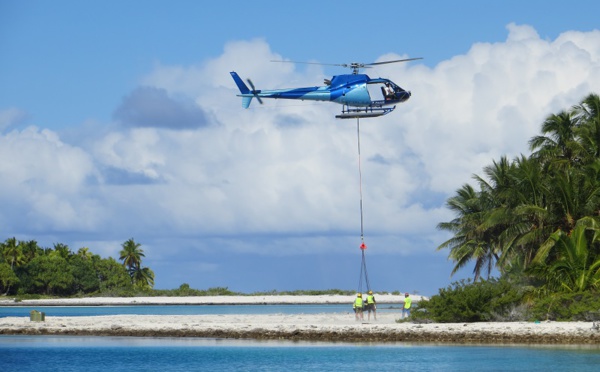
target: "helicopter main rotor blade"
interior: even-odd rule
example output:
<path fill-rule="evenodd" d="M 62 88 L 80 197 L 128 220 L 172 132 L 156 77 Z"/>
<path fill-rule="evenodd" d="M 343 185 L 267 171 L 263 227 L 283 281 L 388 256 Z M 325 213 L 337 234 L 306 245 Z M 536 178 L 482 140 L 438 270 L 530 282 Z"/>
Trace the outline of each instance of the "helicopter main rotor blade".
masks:
<path fill-rule="evenodd" d="M 393 63 L 406 62 L 415 60 L 424 59 L 421 57 L 416 58 L 412 58 L 386 61 L 370 63 L 362 63 L 356 62 L 340 64 L 323 63 L 313 62 L 288 61 L 280 60 L 271 60 L 271 62 L 293 63 L 304 64 L 309 64 L 331 66 L 338 66 L 346 68 L 351 68 L 354 74 L 358 73 L 359 69 L 371 68 L 371 66 L 386 64 Z"/>
<path fill-rule="evenodd" d="M 345 63 L 341 64 L 337 63 L 323 63 L 315 62 L 295 61 L 273 60 L 270 61 L 273 62 L 287 63 L 306 64 L 320 65 L 329 66 L 335 66 L 347 68 L 355 68 L 353 67 L 368 68 L 365 64 L 359 63 L 349 63 L 351 64 Z"/>
<path fill-rule="evenodd" d="M 269 62 L 289 63 L 308 64 L 323 65 L 330 66 L 351 67 L 367 68 L 367 66 L 379 65 L 384 64 L 404 62 L 423 59 L 421 56 L 416 58 L 412 58 L 386 61 L 370 63 L 360 63 L 356 62 L 350 63 L 345 63 L 341 64 L 312 62 L 298 61 L 276 60 L 272 60 Z"/>
<path fill-rule="evenodd" d="M 271 60 L 270 62 L 288 63 L 305 64 L 323 65 L 332 66 L 336 66 L 347 67 L 347 65 L 343 64 L 335 64 L 327 63 L 311 62 L 297 61 L 277 60 Z"/>
<path fill-rule="evenodd" d="M 410 61 L 424 59 L 421 57 L 417 57 L 419 58 L 412 58 L 406 59 L 394 60 L 378 62 L 364 64 L 368 66 L 369 65 L 373 66 L 374 65 L 379 65 L 393 63 L 406 62 Z"/>

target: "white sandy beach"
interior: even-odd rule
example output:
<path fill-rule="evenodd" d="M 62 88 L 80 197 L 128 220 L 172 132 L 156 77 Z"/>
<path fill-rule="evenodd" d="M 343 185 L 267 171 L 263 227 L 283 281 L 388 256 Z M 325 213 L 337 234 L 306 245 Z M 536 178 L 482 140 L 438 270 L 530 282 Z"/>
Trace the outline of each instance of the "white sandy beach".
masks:
<path fill-rule="evenodd" d="M 600 344 L 600 332 L 592 322 L 532 322 L 424 324 L 395 322 L 401 317 L 400 310 L 379 313 L 376 321 L 367 321 L 366 312 L 364 321 L 355 321 L 353 312 L 311 314 L 227 315 L 135 315 L 58 317 L 46 316 L 45 322 L 31 322 L 29 316 L 0 318 L 0 334 L 134 336 L 161 337 L 207 337 L 328 341 L 373 342 L 441 342 L 464 343 L 520 343 L 553 344 Z M 75 305 L 173 304 L 215 304 L 350 303 L 353 297 L 341 296 L 217 296 L 219 297 L 101 298 L 52 300 L 52 304 Z M 28 300 L 17 303 L 21 306 L 48 305 L 48 300 Z M 380 295 L 376 297 L 380 303 L 392 303 L 401 301 L 400 295 L 390 298 Z M 0 301 L 1 306 L 8 301 Z"/>

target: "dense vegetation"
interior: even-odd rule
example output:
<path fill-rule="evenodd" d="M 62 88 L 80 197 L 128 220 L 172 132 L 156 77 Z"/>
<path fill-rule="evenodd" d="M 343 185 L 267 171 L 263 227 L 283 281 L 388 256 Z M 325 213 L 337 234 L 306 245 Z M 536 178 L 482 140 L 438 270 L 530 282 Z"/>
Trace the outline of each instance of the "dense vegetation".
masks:
<path fill-rule="evenodd" d="M 449 250 L 449 257 L 455 264 L 453 273 L 469 264 L 473 264 L 474 283 L 461 282 L 442 290 L 428 302 L 422 303 L 420 317 L 426 311 L 432 319 L 440 321 L 472 321 L 506 317 L 517 308 L 521 318 L 571 319 L 595 316 L 600 300 L 600 101 L 597 94 L 590 94 L 579 104 L 566 111 L 551 115 L 543 122 L 540 135 L 533 137 L 529 142 L 532 153 L 528 156 L 522 155 L 512 160 L 502 157 L 483 169 L 484 176 L 474 176 L 475 186 L 466 183 L 447 202 L 447 207 L 455 213 L 456 218 L 438 225 L 439 229 L 451 232 L 453 236 L 437 248 Z M 496 271 L 501 280 L 484 281 Z"/>
<path fill-rule="evenodd" d="M 142 266 L 142 259 L 145 255 L 140 245 L 131 238 L 123 243 L 119 259 L 121 263 L 110 257 L 105 259 L 93 253 L 86 247 L 82 247 L 76 252 L 72 252 L 68 246 L 60 243 L 54 244 L 54 248 L 41 248 L 36 241 L 18 241 L 14 238 L 10 238 L 0 244 L 0 292 L 5 295 L 21 295 L 30 294 L 61 296 L 68 296 L 101 293 L 108 295 L 131 295 L 137 291 L 146 291 L 152 288 L 154 284 L 154 273 L 148 268 Z"/>
<path fill-rule="evenodd" d="M 86 296 L 206 296 L 245 295 L 247 294 L 232 291 L 225 287 L 216 287 L 203 290 L 193 289 L 186 282 L 176 289 L 154 289 L 154 273 L 150 268 L 142 266 L 142 259 L 145 255 L 141 245 L 130 239 L 123 243 L 118 261 L 111 257 L 105 259 L 93 253 L 86 247 L 81 248 L 76 252 L 72 252 L 68 246 L 60 243 L 55 244 L 53 248 L 41 248 L 36 241 L 19 241 L 14 238 L 10 238 L 0 244 L 0 294 L 24 298 Z M 351 290 L 330 289 L 328 290 L 309 290 L 256 292 L 250 295 L 350 295 L 356 293 Z"/>

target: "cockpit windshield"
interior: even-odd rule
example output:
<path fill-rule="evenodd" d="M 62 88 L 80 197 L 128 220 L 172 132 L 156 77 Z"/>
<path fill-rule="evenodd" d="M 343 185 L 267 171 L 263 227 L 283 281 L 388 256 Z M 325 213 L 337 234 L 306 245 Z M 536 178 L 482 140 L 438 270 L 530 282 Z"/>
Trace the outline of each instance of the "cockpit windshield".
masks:
<path fill-rule="evenodd" d="M 368 82 L 367 87 L 370 96 L 372 101 L 381 102 L 385 104 L 385 102 L 393 103 L 399 101 L 405 101 L 411 95 L 400 87 L 389 80 L 385 79 L 373 79 Z"/>

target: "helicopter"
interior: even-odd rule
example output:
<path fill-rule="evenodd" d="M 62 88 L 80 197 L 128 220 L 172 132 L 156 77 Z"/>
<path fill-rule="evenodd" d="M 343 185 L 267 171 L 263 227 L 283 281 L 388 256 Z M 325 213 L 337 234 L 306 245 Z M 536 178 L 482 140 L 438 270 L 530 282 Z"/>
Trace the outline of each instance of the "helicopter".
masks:
<path fill-rule="evenodd" d="M 339 66 L 352 69 L 352 74 L 335 75 L 330 79 L 325 79 L 324 86 L 307 87 L 287 89 L 267 90 L 257 90 L 251 80 L 247 79 L 250 89 L 235 71 L 229 72 L 241 92 L 237 96 L 242 97 L 242 108 L 248 108 L 253 98 L 257 99 L 259 103 L 263 104 L 263 98 L 286 99 L 292 99 L 335 102 L 343 105 L 342 112 L 336 118 L 344 119 L 377 117 L 388 114 L 393 111 L 398 103 L 406 102 L 411 96 L 411 92 L 403 89 L 389 79 L 381 78 L 371 78 L 365 74 L 359 74 L 359 70 L 382 64 L 405 62 L 422 59 L 422 57 L 369 63 L 333 64 L 310 62 L 275 61 L 270 62 L 281 62 L 300 63 Z"/>

